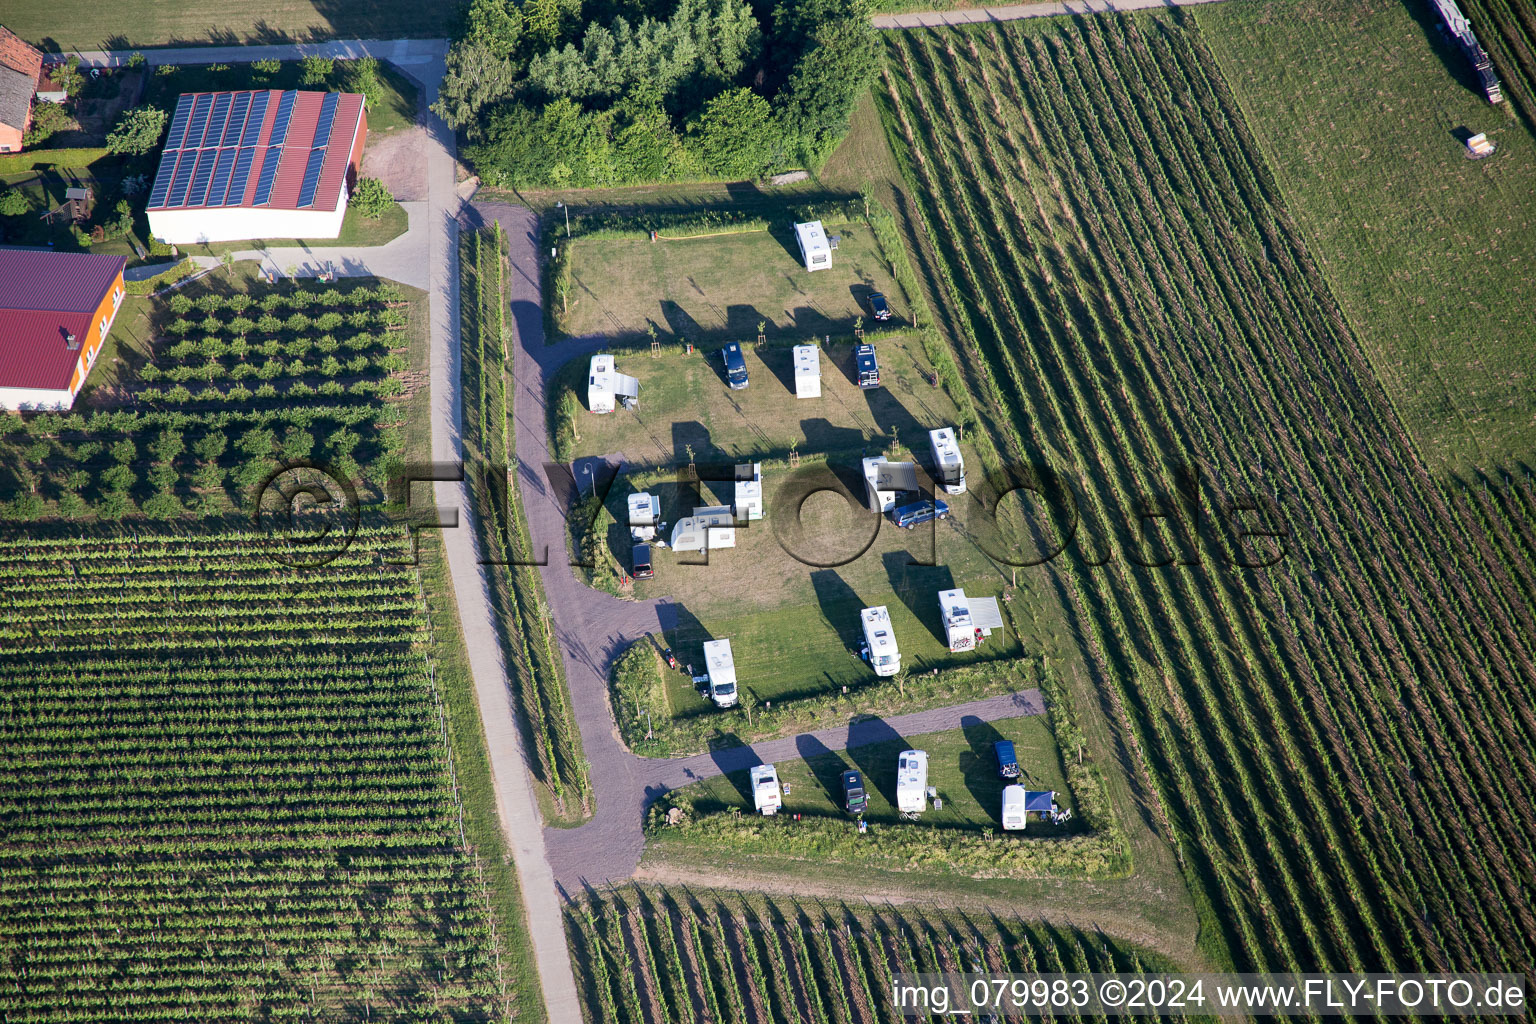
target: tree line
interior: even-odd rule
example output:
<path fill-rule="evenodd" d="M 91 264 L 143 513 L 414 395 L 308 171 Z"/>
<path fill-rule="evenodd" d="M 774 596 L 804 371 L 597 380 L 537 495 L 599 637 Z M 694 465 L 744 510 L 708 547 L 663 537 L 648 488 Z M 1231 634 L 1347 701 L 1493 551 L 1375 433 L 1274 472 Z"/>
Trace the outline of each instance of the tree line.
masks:
<path fill-rule="evenodd" d="M 703 0 L 473 0 L 447 58 L 447 71 L 434 110 L 464 137 L 463 154 L 489 184 L 523 187 L 595 187 L 705 178 L 745 179 L 820 163 L 846 132 L 854 102 L 873 77 L 880 60 L 866 0 Z"/>

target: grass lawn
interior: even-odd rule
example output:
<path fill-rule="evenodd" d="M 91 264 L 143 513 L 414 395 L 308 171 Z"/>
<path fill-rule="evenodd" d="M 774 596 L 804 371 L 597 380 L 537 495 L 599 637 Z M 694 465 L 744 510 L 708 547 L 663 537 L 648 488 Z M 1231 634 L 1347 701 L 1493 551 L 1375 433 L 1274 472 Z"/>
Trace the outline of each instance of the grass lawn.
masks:
<path fill-rule="evenodd" d="M 855 317 L 869 318 L 868 293 L 881 292 L 889 298 L 896 318 L 908 316 L 887 264 L 876 247 L 872 231 L 865 224 L 825 225 L 829 235 L 842 235 L 830 269 L 810 273 L 804 269 L 790 224 L 769 230 L 651 241 L 645 238 L 577 238 L 571 245 L 571 269 L 574 285 L 559 322 L 566 334 L 638 338 L 653 326 L 663 339 L 755 339 L 758 323 L 766 320 L 769 336 L 777 340 L 787 332 L 799 338 L 848 333 Z"/>
<path fill-rule="evenodd" d="M 1536 224 L 1529 212 L 1536 181 L 1536 141 L 1506 104 L 1493 108 L 1468 85 L 1464 57 L 1443 42 L 1426 5 L 1418 13 L 1396 0 L 1236 0 L 1200 8 L 1195 15 L 1338 297 L 1406 421 L 1431 459 L 1486 467 L 1536 453 L 1536 394 L 1532 374 L 1532 342 L 1536 337 Z M 1481 162 L 1464 159 L 1459 131 L 1486 132 L 1499 151 Z"/>
<path fill-rule="evenodd" d="M 29 42 L 48 50 L 144 47 L 171 45 L 276 43 L 337 38 L 387 39 L 398 37 L 435 37 L 451 35 L 461 5 L 453 0 L 431 4 L 397 0 L 373 0 L 367 3 L 330 0 L 268 0 L 258 5 L 227 0 L 185 0 L 171 4 L 161 0 L 134 0 L 109 6 L 85 0 L 59 0 L 53 3 L 19 3 L 6 5 L 4 24 Z"/>
<path fill-rule="evenodd" d="M 751 385 L 736 392 L 725 386 L 719 347 L 697 348 L 691 356 L 669 345 L 657 359 L 644 349 L 616 352 L 617 367 L 642 382 L 638 407 L 597 416 L 585 410 L 588 360 L 578 360 L 562 369 L 551 385 L 552 405 L 567 387 L 575 392 L 581 408 L 574 423 L 578 438 L 571 451 L 576 457 L 621 454 L 629 465 L 686 465 L 689 444 L 697 460 L 785 457 L 792 442 L 798 442 L 800 453 L 858 450 L 869 445 L 884 446 L 893 437 L 927 456 L 927 430 L 955 423 L 956 409 L 943 390 L 929 383 L 933 371 L 916 337 L 902 332 L 867 332 L 866 339 L 876 346 L 883 387 L 865 390 L 855 384 L 852 344 L 835 343 L 821 352 L 821 398 L 795 398 L 792 345 L 778 344 L 757 349 L 749 343 L 742 346 Z M 819 337 L 805 336 L 796 342 L 821 342 Z"/>
<path fill-rule="evenodd" d="M 188 92 L 252 89 L 273 89 L 352 90 L 351 61 L 335 60 L 331 74 L 324 83 L 305 85 L 301 83 L 301 67 L 297 60 L 282 62 L 278 71 L 270 73 L 258 72 L 249 64 L 205 65 L 163 66 L 155 68 L 146 87 L 143 102 L 172 112 L 180 94 Z M 419 88 L 412 79 L 386 61 L 380 61 L 378 66 L 379 96 L 367 112 L 369 136 L 382 135 L 415 124 L 418 108 Z"/>
<path fill-rule="evenodd" d="M 191 255 L 220 255 L 226 252 L 237 252 L 258 249 L 289 247 L 327 248 L 342 246 L 375 246 L 382 245 L 405 233 L 408 228 L 408 218 L 405 210 L 398 204 L 394 204 L 378 218 L 372 219 L 363 216 L 350 206 L 347 210 L 339 237 L 332 239 L 297 240 L 277 238 L 227 241 L 182 246 L 183 251 Z"/>
<path fill-rule="evenodd" d="M 936 788 L 943 803 L 942 809 L 931 808 L 921 816 L 921 827 L 1001 830 L 1002 781 L 998 775 L 991 743 L 999 739 L 1012 740 L 1023 775 L 1020 781 L 1032 789 L 1056 791 L 1058 806 L 1073 807 L 1054 737 L 1043 715 L 976 724 L 957 730 L 902 738 L 893 731 L 890 740 L 842 751 L 829 751 L 812 741 L 803 746 L 804 759 L 776 763 L 781 785 L 788 784 L 781 813 L 844 817 L 841 772 L 852 769 L 862 772 L 869 805 L 864 817 L 872 823 L 903 823 L 895 807 L 897 758 L 903 750 L 920 749 L 929 753 L 929 785 Z M 737 808 L 753 814 L 749 772 L 743 770 L 694 784 L 684 791 L 699 812 L 708 813 Z M 1006 833 L 1021 838 L 1071 834 L 1085 829 L 1077 818 L 1058 826 L 1031 818 L 1024 833 Z"/>

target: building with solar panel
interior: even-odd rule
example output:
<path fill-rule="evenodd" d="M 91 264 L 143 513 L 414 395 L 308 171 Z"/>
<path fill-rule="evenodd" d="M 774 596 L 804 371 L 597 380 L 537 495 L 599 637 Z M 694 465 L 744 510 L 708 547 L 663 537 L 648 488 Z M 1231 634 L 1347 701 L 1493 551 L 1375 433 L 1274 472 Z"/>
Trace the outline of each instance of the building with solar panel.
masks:
<path fill-rule="evenodd" d="M 146 209 L 152 235 L 167 243 L 186 244 L 247 239 L 335 238 L 341 230 L 350 189 L 355 185 L 367 133 L 367 123 L 362 94 L 306 91 L 257 90 L 253 91 L 182 94 L 175 110 Z"/>

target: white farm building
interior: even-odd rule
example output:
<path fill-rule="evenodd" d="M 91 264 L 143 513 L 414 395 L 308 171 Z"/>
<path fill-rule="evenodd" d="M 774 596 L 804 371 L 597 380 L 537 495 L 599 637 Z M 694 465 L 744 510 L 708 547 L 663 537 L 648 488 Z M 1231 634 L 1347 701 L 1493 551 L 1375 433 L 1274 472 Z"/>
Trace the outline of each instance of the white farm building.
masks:
<path fill-rule="evenodd" d="M 287 90 L 182 94 L 175 109 L 146 208 L 152 235 L 166 243 L 187 244 L 248 239 L 335 238 L 340 234 L 351 188 L 355 186 L 368 128 L 362 94 Z"/>

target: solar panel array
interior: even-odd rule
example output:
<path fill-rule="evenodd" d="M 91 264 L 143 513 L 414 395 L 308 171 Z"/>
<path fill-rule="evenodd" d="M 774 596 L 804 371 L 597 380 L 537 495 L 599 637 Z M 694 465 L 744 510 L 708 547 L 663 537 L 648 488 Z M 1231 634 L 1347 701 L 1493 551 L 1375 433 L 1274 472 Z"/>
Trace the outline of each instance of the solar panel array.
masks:
<path fill-rule="evenodd" d="M 277 106 L 267 147 L 257 145 L 273 96 L 269 91 L 189 94 L 179 97 L 148 203 L 149 208 L 242 206 L 252 172 L 260 165 L 251 205 L 264 205 L 270 202 L 298 95 L 295 89 L 277 94 Z M 326 93 L 322 100 L 300 188 L 298 207 L 313 206 L 341 96 L 337 93 Z"/>

